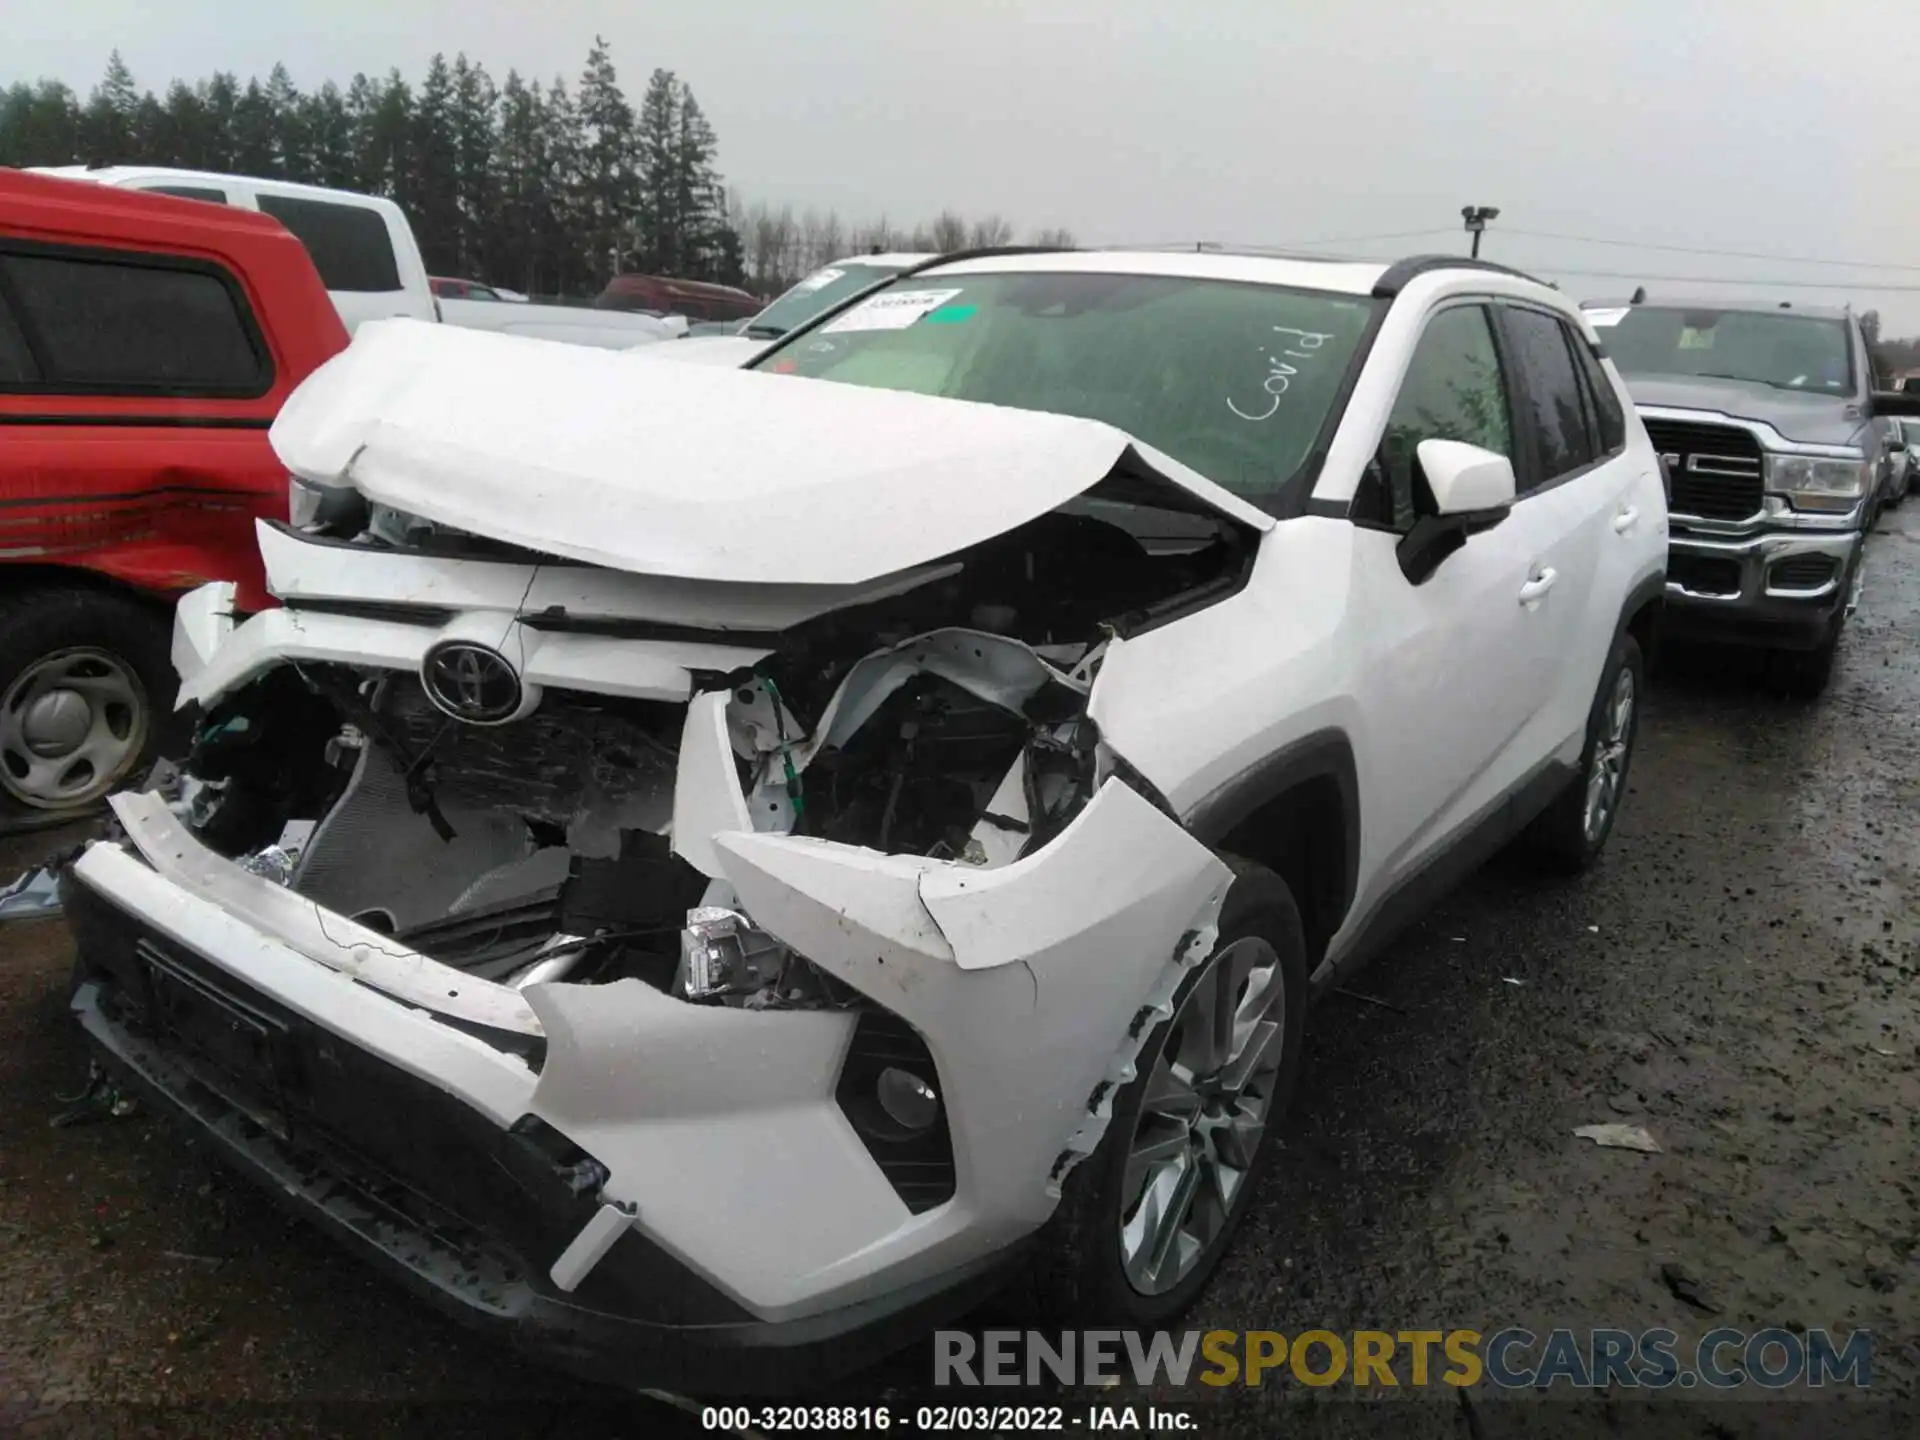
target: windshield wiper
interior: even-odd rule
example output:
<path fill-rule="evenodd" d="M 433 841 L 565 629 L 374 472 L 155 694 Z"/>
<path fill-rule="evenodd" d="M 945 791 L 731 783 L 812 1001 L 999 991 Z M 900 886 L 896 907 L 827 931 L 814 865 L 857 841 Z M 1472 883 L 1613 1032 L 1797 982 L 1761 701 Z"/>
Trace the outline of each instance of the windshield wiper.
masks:
<path fill-rule="evenodd" d="M 1712 372 L 1695 372 L 1695 378 L 1712 378 L 1723 379 L 1739 383 L 1755 383 L 1765 385 L 1771 388 L 1781 388 L 1798 392 L 1813 388 L 1808 385 L 1777 381 L 1749 375 L 1740 375 Z"/>

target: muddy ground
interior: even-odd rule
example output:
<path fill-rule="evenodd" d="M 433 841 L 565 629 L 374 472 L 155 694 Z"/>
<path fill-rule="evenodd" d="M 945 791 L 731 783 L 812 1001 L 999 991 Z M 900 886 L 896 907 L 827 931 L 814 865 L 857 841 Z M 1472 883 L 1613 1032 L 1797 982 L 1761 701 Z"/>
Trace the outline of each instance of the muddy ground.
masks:
<path fill-rule="evenodd" d="M 1193 1325 L 1283 1330 L 1616 1327 L 1870 1327 L 1876 1334 L 1873 1391 L 1782 1406 L 1671 1397 L 1656 1417 L 1642 1398 L 1402 1396 L 1388 1411 L 1344 1388 L 1174 1393 L 1208 1435 L 1415 1433 L 1450 1436 L 1677 1433 L 1686 1435 L 1920 1433 L 1920 1265 L 1916 1178 L 1920 852 L 1920 502 L 1909 502 L 1871 542 L 1867 587 L 1832 692 L 1811 706 L 1768 696 L 1746 667 L 1676 655 L 1651 696 L 1629 804 L 1603 866 L 1580 882 L 1542 885 L 1514 861 L 1497 862 L 1432 916 L 1314 1020 L 1307 1068 L 1281 1158 Z M 79 1036 L 62 1016 L 69 943 L 57 922 L 0 931 L 0 1397 L 0 1424 L 34 1432 L 662 1434 L 699 1428 L 672 1409 L 610 1396 L 520 1362 L 427 1311 L 240 1183 L 210 1169 L 172 1129 L 139 1116 L 60 1130 L 49 1124 L 84 1071 Z M 1665 1148 L 1658 1156 L 1598 1148 L 1571 1135 L 1575 1125 L 1618 1120 L 1643 1123 Z M 926 1355 L 914 1351 L 850 1389 L 906 1385 L 925 1373 Z M 53 843 L 48 836 L 0 845 L 0 877 L 9 877 Z M 1690 1304 L 1663 1277 L 1663 1265 L 1693 1276 Z"/>

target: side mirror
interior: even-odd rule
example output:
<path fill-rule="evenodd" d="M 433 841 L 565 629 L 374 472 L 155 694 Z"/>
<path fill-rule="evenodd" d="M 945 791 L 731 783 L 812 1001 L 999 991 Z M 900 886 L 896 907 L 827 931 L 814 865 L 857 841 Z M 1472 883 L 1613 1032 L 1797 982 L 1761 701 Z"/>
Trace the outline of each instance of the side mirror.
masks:
<path fill-rule="evenodd" d="M 1893 391 L 1876 391 L 1871 396 L 1867 414 L 1872 418 L 1920 419 L 1920 387 L 1912 390 Z M 1907 385 L 1913 385 L 1914 381 L 1907 381 Z"/>
<path fill-rule="evenodd" d="M 1464 546 L 1469 536 L 1497 525 L 1506 518 L 1516 497 L 1516 478 L 1509 458 L 1464 442 L 1430 439 L 1419 442 L 1415 453 L 1434 503 L 1433 513 L 1421 515 L 1396 546 L 1396 557 L 1405 578 L 1414 586 L 1424 584 L 1447 558 Z"/>
<path fill-rule="evenodd" d="M 1439 517 L 1469 515 L 1507 508 L 1515 501 L 1517 485 L 1510 459 L 1469 443 L 1430 438 L 1419 443 L 1416 453 Z"/>

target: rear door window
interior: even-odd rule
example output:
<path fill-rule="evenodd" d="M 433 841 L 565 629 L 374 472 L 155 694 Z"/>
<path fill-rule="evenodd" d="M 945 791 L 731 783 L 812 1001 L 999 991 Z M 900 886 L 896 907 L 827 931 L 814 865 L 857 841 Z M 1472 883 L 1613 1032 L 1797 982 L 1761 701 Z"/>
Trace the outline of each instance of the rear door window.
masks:
<path fill-rule="evenodd" d="M 1609 456 L 1622 452 L 1626 442 L 1625 414 L 1619 396 L 1605 370 L 1583 338 L 1567 326 L 1568 342 L 1586 383 L 1595 418 L 1600 452 Z"/>
<path fill-rule="evenodd" d="M 336 292 L 383 293 L 402 289 L 394 248 L 384 217 L 374 209 L 356 205 L 260 193 L 255 197 L 259 209 L 284 225 L 306 247 L 327 290 Z"/>
<path fill-rule="evenodd" d="M 1515 406 L 1532 438 L 1536 468 L 1523 482 L 1528 490 L 1550 483 L 1593 462 L 1598 448 L 1589 430 L 1586 409 L 1567 339 L 1567 327 L 1557 318 L 1545 312 L 1508 305 L 1504 309 L 1505 327 L 1512 351 Z"/>
<path fill-rule="evenodd" d="M 26 386 L 37 391 L 247 397 L 264 394 L 272 382 L 272 366 L 239 286 L 217 267 L 191 263 L 168 264 L 65 251 L 0 251 L 3 298 L 15 308 L 18 335 L 37 362 L 40 377 Z M 0 353 L 8 342 L 0 332 Z"/>

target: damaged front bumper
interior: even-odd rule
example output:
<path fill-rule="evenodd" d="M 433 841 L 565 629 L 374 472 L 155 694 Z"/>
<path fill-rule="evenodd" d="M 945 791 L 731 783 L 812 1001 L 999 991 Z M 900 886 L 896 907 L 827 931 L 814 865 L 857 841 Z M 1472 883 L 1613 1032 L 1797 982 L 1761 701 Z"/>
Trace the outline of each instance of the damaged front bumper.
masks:
<path fill-rule="evenodd" d="M 99 1059 L 120 1084 L 197 1131 L 222 1159 L 440 1311 L 489 1332 L 528 1355 L 597 1381 L 704 1395 L 785 1393 L 883 1357 L 909 1336 L 961 1313 L 1001 1285 L 1024 1251 L 1019 1245 L 927 1281 L 792 1320 L 765 1321 L 717 1289 L 636 1225 L 621 1224 L 570 1290 L 554 1281 L 552 1260 L 567 1256 L 584 1233 L 602 1245 L 601 1204 L 581 1187 L 584 1156 L 530 1116 L 506 1125 L 475 1101 L 404 1068 L 234 978 L 97 888 L 100 879 L 68 875 L 62 896 L 86 957 L 71 1004 Z M 225 1036 L 185 1045 L 178 1029 L 154 1026 L 153 1005 L 170 1005 L 172 1026 L 192 1024 L 179 995 L 191 996 Z M 237 1087 L 235 1057 L 217 1064 L 209 1055 L 235 1041 L 270 1055 L 267 1082 Z M 443 1039 L 431 1021 L 411 1035 L 432 1052 Z"/>
<path fill-rule="evenodd" d="M 905 855 L 791 833 L 792 797 L 780 783 L 742 784 L 743 750 L 763 742 L 790 763 L 847 740 L 913 675 L 950 675 L 1010 708 L 1054 676 L 1022 645 L 954 630 L 883 649 L 853 667 L 806 744 L 788 743 L 779 694 L 709 690 L 687 703 L 671 798 L 672 849 L 732 909 L 847 991 L 851 1003 L 807 1010 L 698 1004 L 638 979 L 507 984 L 458 967 L 215 853 L 158 794 L 115 799 L 123 840 L 94 844 L 67 876 L 64 895 L 79 951 L 72 1006 L 101 1055 L 124 1076 L 203 1128 L 231 1160 L 420 1292 L 577 1370 L 699 1393 L 779 1390 L 857 1365 L 970 1305 L 1002 1279 L 1057 1202 L 1061 1177 L 1100 1142 L 1115 1092 L 1187 968 L 1208 955 L 1231 872 L 1151 801 L 1111 773 L 1056 835 L 1021 854 L 995 844 L 1027 823 L 1017 761 L 964 856 Z M 876 1138 L 869 1086 L 906 1048 L 925 1058 L 939 1107 L 940 1154 Z M 263 630 L 229 632 L 213 594 L 183 608 L 176 645 L 190 677 L 255 653 Z"/>

